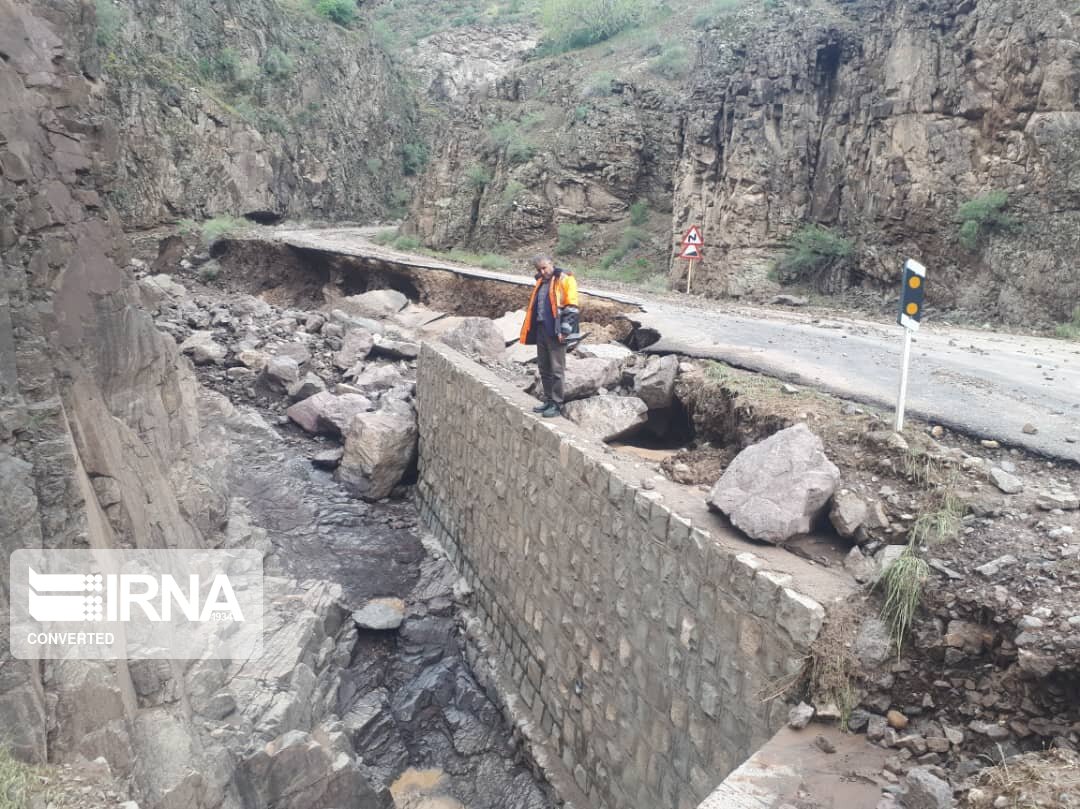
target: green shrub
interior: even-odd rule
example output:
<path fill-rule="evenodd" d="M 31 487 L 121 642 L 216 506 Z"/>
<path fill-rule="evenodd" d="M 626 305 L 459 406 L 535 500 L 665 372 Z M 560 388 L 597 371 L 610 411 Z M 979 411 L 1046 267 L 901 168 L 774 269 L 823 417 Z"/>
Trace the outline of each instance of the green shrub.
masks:
<path fill-rule="evenodd" d="M 373 22 L 370 29 L 372 38 L 375 43 L 386 52 L 391 53 L 398 50 L 400 41 L 398 35 L 389 24 L 385 20 L 379 19 Z"/>
<path fill-rule="evenodd" d="M 369 173 L 378 176 L 382 170 L 383 166 L 383 161 L 377 157 L 370 157 L 365 160 L 365 165 Z"/>
<path fill-rule="evenodd" d="M 699 29 L 707 28 L 713 25 L 719 17 L 737 9 L 743 5 L 746 0 L 713 0 L 703 10 L 699 12 L 694 21 L 694 26 Z"/>
<path fill-rule="evenodd" d="M 555 250 L 558 255 L 567 255 L 579 253 L 580 249 L 591 236 L 591 229 L 585 224 L 562 223 L 558 227 L 558 240 Z"/>
<path fill-rule="evenodd" d="M 220 276 L 221 266 L 217 261 L 210 261 L 200 267 L 197 274 L 200 279 L 205 283 L 209 283 L 216 280 Z"/>
<path fill-rule="evenodd" d="M 393 219 L 403 219 L 407 213 L 409 204 L 411 200 L 411 196 L 408 188 L 399 187 L 392 192 L 389 204 L 388 214 Z"/>
<path fill-rule="evenodd" d="M 333 22 L 346 27 L 352 24 L 357 16 L 357 8 L 355 0 L 317 0 L 316 10 L 320 15 Z"/>
<path fill-rule="evenodd" d="M 107 48 L 111 47 L 116 43 L 119 33 L 126 21 L 126 15 L 123 9 L 117 6 L 113 0 L 96 0 L 95 7 L 96 27 L 95 40 L 100 47 Z"/>
<path fill-rule="evenodd" d="M 590 108 L 586 105 L 579 105 L 574 108 L 573 120 L 576 122 L 584 122 L 587 120 Z"/>
<path fill-rule="evenodd" d="M 403 171 L 405 175 L 410 176 L 419 174 L 427 164 L 429 160 L 429 152 L 427 147 L 424 143 L 416 142 L 404 144 L 402 148 L 402 157 Z"/>
<path fill-rule="evenodd" d="M 486 254 L 480 258 L 478 263 L 481 268 L 491 270 L 505 270 L 510 268 L 511 264 L 510 260 L 506 259 L 505 257 L 493 254 Z"/>
<path fill-rule="evenodd" d="M 262 63 L 262 70 L 268 76 L 274 79 L 282 79 L 290 75 L 295 68 L 295 61 L 285 52 L 275 47 L 271 47 L 267 52 Z"/>
<path fill-rule="evenodd" d="M 393 228 L 382 230 L 372 235 L 370 239 L 373 243 L 384 246 L 391 244 L 398 236 L 397 229 Z"/>
<path fill-rule="evenodd" d="M 885 599 L 880 616 L 889 626 L 891 635 L 899 656 L 901 647 L 913 624 L 915 616 L 922 599 L 923 586 L 929 577 L 929 566 L 918 554 L 914 544 L 909 544 L 903 553 L 884 571 L 879 583 L 884 589 Z"/>
<path fill-rule="evenodd" d="M 968 201 L 959 207 L 956 214 L 956 219 L 959 224 L 959 240 L 965 249 L 972 251 L 977 248 L 982 237 L 987 233 L 993 231 L 1006 231 L 1015 228 L 1018 222 L 1004 211 L 1008 205 L 1008 194 L 1003 191 L 993 191 Z"/>
<path fill-rule="evenodd" d="M 484 188 L 491 180 L 491 176 L 487 170 L 481 165 L 475 164 L 466 171 L 465 177 L 467 186 L 472 189 L 476 190 Z"/>
<path fill-rule="evenodd" d="M 644 18 L 648 4 L 646 0 L 543 0 L 541 7 L 541 18 L 548 46 L 555 50 L 567 50 L 584 47 L 603 41 L 620 32 L 638 25 Z"/>
<path fill-rule="evenodd" d="M 1058 325 L 1055 330 L 1055 335 L 1063 339 L 1080 340 L 1080 304 L 1073 309 L 1071 321 Z"/>
<path fill-rule="evenodd" d="M 501 196 L 501 203 L 505 210 L 512 207 L 514 202 L 518 199 L 525 190 L 525 186 L 517 180 L 510 180 L 505 187 Z"/>
<path fill-rule="evenodd" d="M 243 90 L 250 86 L 254 81 L 258 72 L 258 68 L 254 63 L 242 60 L 234 49 L 226 47 L 212 56 L 202 56 L 197 60 L 196 67 L 198 77 L 207 82 L 219 82 L 225 84 L 232 85 L 234 89 Z"/>
<path fill-rule="evenodd" d="M 648 234 L 638 227 L 630 226 L 625 229 L 615 247 L 603 256 L 600 264 L 605 270 L 620 262 L 632 251 L 636 249 L 648 240 Z"/>
<path fill-rule="evenodd" d="M 14 758 L 6 747 L 0 747 L 0 809 L 28 809 L 31 805 L 31 797 L 34 785 L 37 778 L 32 767 Z M 47 801 L 42 800 L 40 805 L 45 806 Z"/>
<path fill-rule="evenodd" d="M 512 163 L 520 163 L 527 162 L 535 153 L 535 147 L 522 135 L 518 125 L 510 121 L 504 121 L 495 125 L 488 133 L 488 139 L 494 147 L 504 150 L 508 161 Z"/>
<path fill-rule="evenodd" d="M 613 91 L 612 84 L 616 77 L 610 72 L 604 70 L 593 75 L 582 91 L 583 97 L 606 97 L 612 95 Z"/>
<path fill-rule="evenodd" d="M 451 27 L 464 27 L 477 25 L 480 20 L 480 13 L 474 9 L 469 9 L 452 18 L 450 23 Z"/>
<path fill-rule="evenodd" d="M 420 243 L 417 238 L 410 236 L 399 236 L 394 240 L 393 245 L 396 249 L 403 250 L 414 250 L 420 247 Z"/>
<path fill-rule="evenodd" d="M 631 205 L 630 210 L 630 221 L 633 226 L 642 226 L 648 223 L 650 215 L 649 206 L 647 200 L 639 200 Z"/>
<path fill-rule="evenodd" d="M 651 61 L 648 68 L 650 72 L 668 79 L 678 79 L 683 77 L 689 72 L 691 61 L 688 49 L 681 45 L 672 45 L 664 48 L 659 55 Z"/>
<path fill-rule="evenodd" d="M 233 80 L 239 71 L 240 60 L 237 54 L 232 48 L 226 47 L 219 52 L 214 63 L 218 77 L 224 80 Z"/>
<path fill-rule="evenodd" d="M 247 227 L 246 220 L 227 215 L 213 218 L 202 223 L 201 228 L 201 234 L 204 244 L 208 247 L 220 239 L 232 236 Z"/>
<path fill-rule="evenodd" d="M 778 262 L 776 267 L 780 280 L 806 282 L 815 280 L 831 269 L 849 260 L 855 251 L 852 242 L 840 236 L 829 229 L 819 225 L 811 224 L 801 228 L 790 237 L 786 253 Z"/>

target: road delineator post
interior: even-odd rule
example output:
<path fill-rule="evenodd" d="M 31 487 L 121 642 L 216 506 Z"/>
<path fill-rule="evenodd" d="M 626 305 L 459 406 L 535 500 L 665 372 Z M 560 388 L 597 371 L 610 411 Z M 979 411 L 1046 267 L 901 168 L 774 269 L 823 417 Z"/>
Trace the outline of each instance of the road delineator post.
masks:
<path fill-rule="evenodd" d="M 900 383 L 896 411 L 895 430 L 899 433 L 903 431 L 912 341 L 913 333 L 918 330 L 921 321 L 925 291 L 926 268 L 917 261 L 908 258 L 904 265 L 898 318 L 897 322 L 904 328 L 904 339 Z"/>

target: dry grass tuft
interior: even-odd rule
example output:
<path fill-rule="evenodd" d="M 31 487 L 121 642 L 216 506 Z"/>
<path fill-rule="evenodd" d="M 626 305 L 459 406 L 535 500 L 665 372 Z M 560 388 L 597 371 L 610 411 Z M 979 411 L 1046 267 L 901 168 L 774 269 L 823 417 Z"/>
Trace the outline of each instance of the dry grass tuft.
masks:
<path fill-rule="evenodd" d="M 30 804 L 30 794 L 35 779 L 34 770 L 28 765 L 15 759 L 7 748 L 0 747 L 0 809 L 27 809 Z"/>
<path fill-rule="evenodd" d="M 985 770 L 980 774 L 978 792 L 974 790 L 960 803 L 964 809 L 973 809 L 1000 805 L 996 802 L 1004 797 L 1006 809 L 1080 809 L 1080 754 L 1059 748 L 1046 751 L 1022 755 Z"/>
<path fill-rule="evenodd" d="M 898 558 L 883 572 L 879 584 L 884 588 L 885 598 L 881 613 L 882 619 L 889 625 L 893 641 L 899 657 L 904 641 L 909 633 L 922 598 L 923 587 L 929 576 L 929 565 L 919 556 L 915 544 L 909 544 L 902 555 Z"/>
<path fill-rule="evenodd" d="M 840 728 L 846 729 L 848 720 L 859 701 L 856 685 L 858 663 L 852 651 L 858 623 L 856 607 L 848 606 L 831 610 L 828 619 L 812 649 L 809 671 L 809 686 L 810 698 L 814 704 L 834 704 L 840 713 Z"/>
<path fill-rule="evenodd" d="M 933 545 L 949 541 L 958 537 L 968 506 L 951 484 L 942 485 L 930 502 L 931 507 L 919 513 L 911 529 L 909 538 L 912 543 L 922 543 Z"/>

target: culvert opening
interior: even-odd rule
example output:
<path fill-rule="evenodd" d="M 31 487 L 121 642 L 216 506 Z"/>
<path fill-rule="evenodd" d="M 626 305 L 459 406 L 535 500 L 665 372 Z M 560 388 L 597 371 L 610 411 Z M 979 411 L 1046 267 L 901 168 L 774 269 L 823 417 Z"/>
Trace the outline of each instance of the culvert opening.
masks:
<path fill-rule="evenodd" d="M 262 210 L 257 210 L 244 213 L 243 217 L 249 221 L 264 225 L 272 225 L 280 223 L 283 219 L 283 215 L 274 211 Z"/>
<path fill-rule="evenodd" d="M 685 407 L 677 400 L 673 400 L 672 406 L 664 408 L 653 409 L 648 412 L 648 420 L 637 431 L 610 441 L 612 446 L 636 455 L 641 455 L 652 458 L 665 458 L 689 446 L 693 441 L 693 426 Z"/>

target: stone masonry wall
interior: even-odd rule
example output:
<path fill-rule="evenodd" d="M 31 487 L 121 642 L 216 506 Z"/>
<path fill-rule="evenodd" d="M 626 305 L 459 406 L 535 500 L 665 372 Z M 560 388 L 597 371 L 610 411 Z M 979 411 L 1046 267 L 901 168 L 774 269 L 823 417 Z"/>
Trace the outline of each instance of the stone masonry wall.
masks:
<path fill-rule="evenodd" d="M 444 346 L 424 345 L 419 364 L 418 393 L 421 435 L 419 497 L 422 516 L 473 589 L 473 607 L 484 628 L 501 675 L 527 718 L 523 731 L 553 767 L 555 785 L 572 778 L 573 802 L 595 807 L 693 807 L 785 723 L 787 705 L 766 698 L 801 668 L 825 617 L 822 605 L 791 588 L 792 577 L 769 571 L 753 553 L 733 553 L 664 505 L 658 492 L 641 489 L 604 458 L 602 447 L 565 422 L 553 424 L 526 413 L 530 399 L 476 364 Z"/>

